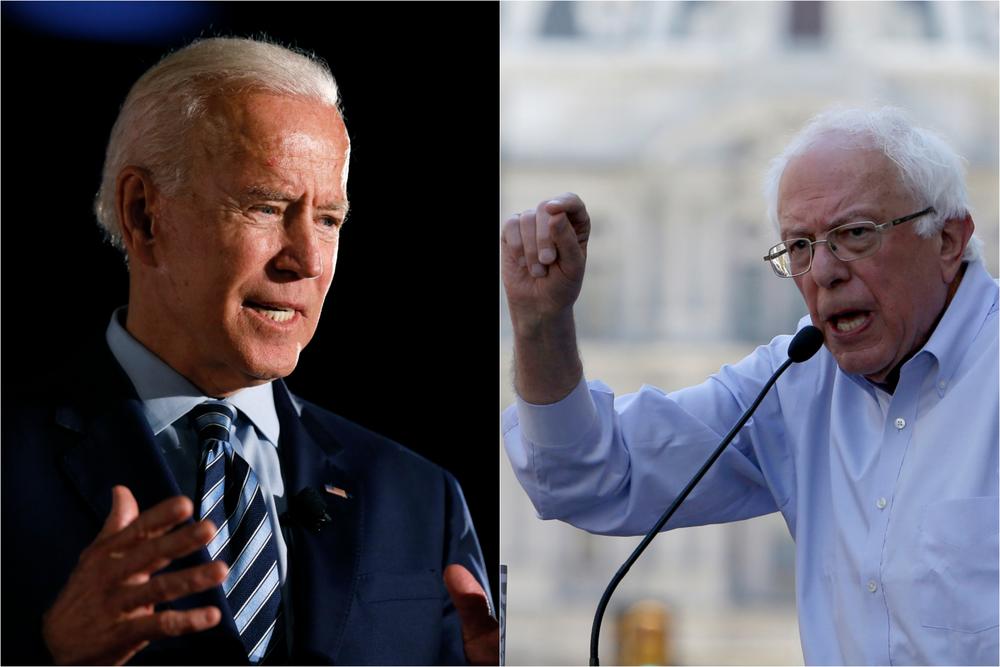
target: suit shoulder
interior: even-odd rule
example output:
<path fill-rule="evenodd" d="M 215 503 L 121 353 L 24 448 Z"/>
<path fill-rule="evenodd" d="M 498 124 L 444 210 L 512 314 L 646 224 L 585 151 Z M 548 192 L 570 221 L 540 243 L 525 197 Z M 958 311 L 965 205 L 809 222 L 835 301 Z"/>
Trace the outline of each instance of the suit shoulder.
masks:
<path fill-rule="evenodd" d="M 333 443 L 343 448 L 352 459 L 363 461 L 368 466 L 379 468 L 389 466 L 405 468 L 412 474 L 439 477 L 443 476 L 447 482 L 454 484 L 455 480 L 448 471 L 401 444 L 309 401 L 304 400 L 296 396 L 294 400 L 301 406 L 301 417 L 304 422 L 315 427 L 312 432 L 321 431 L 328 436 Z"/>

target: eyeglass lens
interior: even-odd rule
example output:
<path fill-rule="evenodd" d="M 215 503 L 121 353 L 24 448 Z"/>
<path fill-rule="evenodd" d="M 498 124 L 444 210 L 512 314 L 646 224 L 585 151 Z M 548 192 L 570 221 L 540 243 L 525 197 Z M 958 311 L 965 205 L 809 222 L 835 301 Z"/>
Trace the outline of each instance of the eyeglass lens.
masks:
<path fill-rule="evenodd" d="M 879 231 L 873 222 L 857 222 L 838 227 L 830 231 L 826 239 L 832 253 L 843 262 L 862 258 L 876 251 L 879 244 Z M 810 268 L 815 244 L 808 239 L 792 239 L 774 247 L 772 254 L 772 263 L 781 273 L 789 276 L 804 273 Z"/>

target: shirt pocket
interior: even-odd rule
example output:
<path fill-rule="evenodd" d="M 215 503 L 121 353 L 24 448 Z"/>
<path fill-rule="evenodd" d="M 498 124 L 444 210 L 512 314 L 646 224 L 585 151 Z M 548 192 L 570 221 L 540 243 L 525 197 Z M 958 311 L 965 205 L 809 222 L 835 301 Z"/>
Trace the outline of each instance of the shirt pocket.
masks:
<path fill-rule="evenodd" d="M 1000 536 L 997 531 L 1000 520 L 1000 502 L 996 496 L 952 499 L 929 504 L 924 508 L 919 527 L 919 552 L 920 566 L 917 580 L 921 622 L 924 627 L 967 633 L 976 633 L 998 627 L 1000 623 Z"/>

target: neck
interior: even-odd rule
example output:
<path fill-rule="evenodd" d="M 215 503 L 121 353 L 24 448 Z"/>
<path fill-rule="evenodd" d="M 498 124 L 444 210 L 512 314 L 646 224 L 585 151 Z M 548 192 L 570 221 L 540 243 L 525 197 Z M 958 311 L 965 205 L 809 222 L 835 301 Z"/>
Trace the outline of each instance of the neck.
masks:
<path fill-rule="evenodd" d="M 208 397 L 222 399 L 229 397 L 243 389 L 267 383 L 272 379 L 249 377 L 238 373 L 220 363 L 214 364 L 202 364 L 192 363 L 194 358 L 182 347 L 172 344 L 168 341 L 181 339 L 180 335 L 164 336 L 152 322 L 151 318 L 144 318 L 131 298 L 123 325 L 128 334 Z"/>
<path fill-rule="evenodd" d="M 954 297 L 967 269 L 968 262 L 963 262 L 959 271 L 954 280 L 950 283 L 944 304 L 925 335 L 908 355 L 903 358 L 891 371 L 882 382 L 878 382 L 870 380 L 872 384 L 892 394 L 897 386 L 902 366 L 920 350 L 930 338 Z"/>

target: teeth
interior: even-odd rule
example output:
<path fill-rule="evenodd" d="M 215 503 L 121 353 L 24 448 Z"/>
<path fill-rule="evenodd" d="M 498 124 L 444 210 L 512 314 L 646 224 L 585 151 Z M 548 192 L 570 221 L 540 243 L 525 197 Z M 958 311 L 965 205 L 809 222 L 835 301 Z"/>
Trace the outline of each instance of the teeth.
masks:
<path fill-rule="evenodd" d="M 866 319 L 866 314 L 860 314 L 850 318 L 840 318 L 837 320 L 835 325 L 838 331 L 846 333 L 855 329 L 863 324 Z"/>
<path fill-rule="evenodd" d="M 277 322 L 286 322 L 293 318 L 295 311 L 288 309 L 270 309 L 259 306 L 250 306 L 256 311 Z"/>

